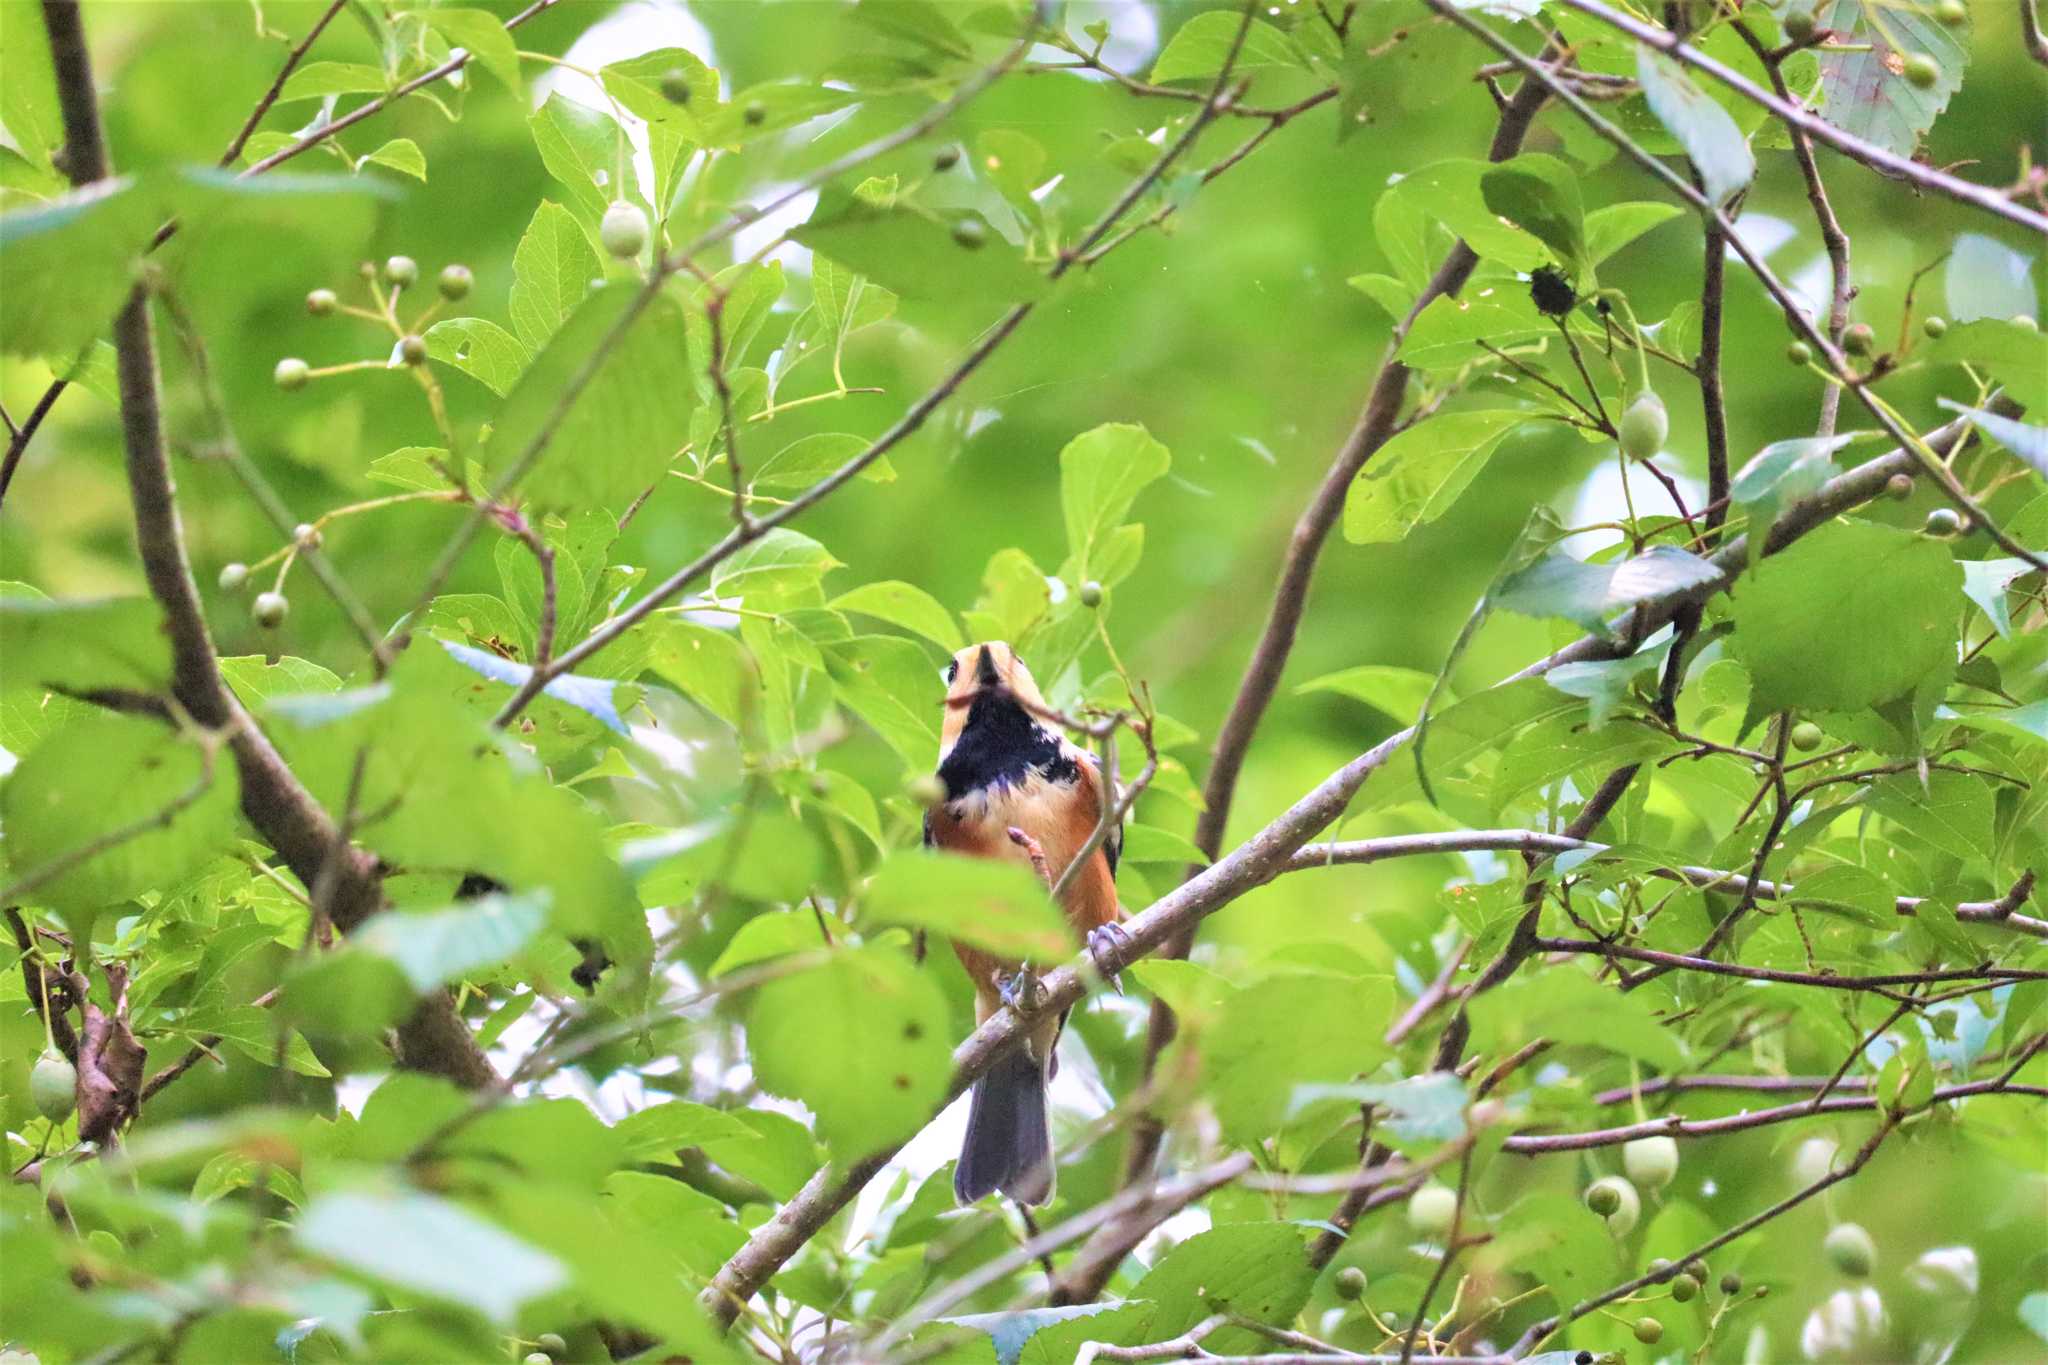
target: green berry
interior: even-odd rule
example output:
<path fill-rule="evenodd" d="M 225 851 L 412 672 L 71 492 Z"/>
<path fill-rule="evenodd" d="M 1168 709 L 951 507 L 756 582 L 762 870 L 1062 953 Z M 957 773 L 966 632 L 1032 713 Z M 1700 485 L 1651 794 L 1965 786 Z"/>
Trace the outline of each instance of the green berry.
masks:
<path fill-rule="evenodd" d="M 949 144 L 938 149 L 934 154 L 932 164 L 934 171 L 943 173 L 952 169 L 959 162 L 961 155 L 959 148 L 955 145 Z"/>
<path fill-rule="evenodd" d="M 1948 321 L 1937 315 L 1931 315 L 1924 320 L 1922 326 L 1923 333 L 1930 339 L 1938 339 L 1945 335 L 1948 328 Z"/>
<path fill-rule="evenodd" d="M 1619 422 L 1618 436 L 1621 449 L 1632 458 L 1639 460 L 1649 459 L 1661 451 L 1669 432 L 1668 416 L 1664 405 L 1654 391 L 1645 388 L 1630 404 Z"/>
<path fill-rule="evenodd" d="M 679 105 L 687 104 L 691 97 L 691 89 L 686 71 L 679 68 L 671 68 L 664 72 L 660 80 L 660 87 L 663 97 L 670 102 Z"/>
<path fill-rule="evenodd" d="M 526 1354 L 523 1358 L 522 1365 L 554 1365 L 553 1357 L 545 1351 L 535 1351 Z"/>
<path fill-rule="evenodd" d="M 1812 12 L 1805 10 L 1796 10 L 1787 14 L 1783 21 L 1784 32 L 1791 41 L 1802 44 L 1811 41 L 1817 30 L 1817 24 Z"/>
<path fill-rule="evenodd" d="M 306 296 L 305 305 L 308 313 L 314 316 L 327 316 L 335 312 L 338 305 L 338 297 L 332 290 L 323 288 L 310 291 Z"/>
<path fill-rule="evenodd" d="M 1930 535 L 1941 536 L 1951 536 L 1960 533 L 1964 527 L 1963 519 L 1955 509 L 1947 507 L 1937 507 L 1928 513 L 1924 526 L 1925 532 Z"/>
<path fill-rule="evenodd" d="M 1800 721 L 1791 728 L 1789 738 L 1790 746 L 1801 752 L 1813 752 L 1821 746 L 1825 738 L 1822 728 L 1812 721 Z"/>
<path fill-rule="evenodd" d="M 1905 501 L 1910 499 L 1915 491 L 1916 485 L 1912 476 L 1901 472 L 1890 477 L 1887 481 L 1885 490 L 1888 497 L 1895 501 Z"/>
<path fill-rule="evenodd" d="M 1875 346 L 1875 332 L 1868 324 L 1854 323 L 1847 328 L 1843 337 L 1843 348 L 1847 354 L 1857 357 L 1867 357 L 1872 354 Z"/>
<path fill-rule="evenodd" d="M 1724 1274 L 1719 1281 L 1720 1290 L 1725 1295 L 1732 1296 L 1740 1293 L 1744 1284 L 1738 1273 L 1730 1272 Z"/>
<path fill-rule="evenodd" d="M 1940 68 L 1932 57 L 1924 53 L 1914 53 L 1905 60 L 1902 73 L 1909 84 L 1920 90 L 1931 90 L 1939 82 Z"/>
<path fill-rule="evenodd" d="M 1939 22 L 1948 27 L 1958 27 L 1967 22 L 1968 12 L 1963 0 L 1940 0 L 1936 7 L 1936 16 Z"/>
<path fill-rule="evenodd" d="M 451 264 L 443 268 L 438 278 L 438 289 L 443 298 L 453 301 L 462 299 L 470 292 L 473 285 L 473 275 L 469 268 L 460 264 Z"/>
<path fill-rule="evenodd" d="M 397 287 L 409 287 L 418 280 L 418 265 L 412 258 L 402 255 L 393 255 L 384 263 L 383 274 L 387 282 Z"/>
<path fill-rule="evenodd" d="M 2039 331 L 2039 322 L 2030 314 L 2018 314 L 2008 320 L 2012 323 L 2028 331 Z"/>
<path fill-rule="evenodd" d="M 1624 1237 L 1634 1230 L 1640 1218 L 1641 1206 L 1640 1196 L 1631 1182 L 1620 1176 L 1606 1176 L 1589 1186 L 1585 1196 L 1586 1206 L 1605 1220 L 1610 1233 L 1617 1237 Z"/>
<path fill-rule="evenodd" d="M 1368 1277 L 1360 1267 L 1350 1266 L 1340 1270 L 1335 1278 L 1334 1288 L 1338 1297 L 1347 1301 L 1356 1301 L 1362 1298 L 1368 1286 Z"/>
<path fill-rule="evenodd" d="M 1792 365 L 1803 367 L 1810 364 L 1813 358 L 1813 353 L 1809 345 L 1803 341 L 1794 340 L 1787 347 L 1787 358 Z"/>
<path fill-rule="evenodd" d="M 1456 1217 L 1457 1195 L 1451 1188 L 1440 1183 L 1429 1183 L 1419 1188 L 1411 1196 L 1407 1206 L 1407 1216 L 1412 1227 L 1427 1236 L 1441 1235 L 1449 1232 Z"/>
<path fill-rule="evenodd" d="M 1656 1318 L 1645 1316 L 1635 1322 L 1632 1329 L 1635 1339 L 1644 1344 L 1654 1344 L 1660 1340 L 1664 1330 L 1662 1325 Z"/>
<path fill-rule="evenodd" d="M 915 804 L 927 808 L 937 806 L 946 799 L 947 792 L 945 782 L 935 775 L 925 774 L 914 779 L 906 786 L 906 793 Z"/>
<path fill-rule="evenodd" d="M 538 1349 L 556 1356 L 564 1355 L 568 1349 L 565 1339 L 555 1332 L 543 1332 L 536 1337 L 535 1344 Z"/>
<path fill-rule="evenodd" d="M 1659 1190 L 1669 1184 L 1676 1175 L 1680 1159 L 1676 1140 L 1668 1136 L 1651 1136 L 1630 1141 L 1624 1147 L 1624 1167 L 1630 1180 L 1639 1186 Z"/>
<path fill-rule="evenodd" d="M 951 230 L 952 239 L 963 248 L 971 250 L 979 249 L 985 244 L 987 237 L 987 228 L 978 218 L 961 218 L 954 223 Z"/>
<path fill-rule="evenodd" d="M 769 110 L 764 102 L 756 100 L 745 105 L 742 111 L 742 117 L 745 123 L 752 126 L 759 126 L 767 120 Z"/>
<path fill-rule="evenodd" d="M 275 591 L 267 591 L 257 595 L 252 605 L 252 617 L 259 626 L 267 630 L 277 628 L 283 624 L 289 612 L 289 601 L 283 593 Z"/>
<path fill-rule="evenodd" d="M 71 1062 L 55 1050 L 47 1050 L 38 1058 L 30 1073 L 30 1089 L 32 1101 L 38 1113 L 53 1122 L 60 1122 L 72 1113 L 76 1100 L 77 1073 Z"/>
<path fill-rule="evenodd" d="M 648 227 L 645 214 L 637 207 L 623 200 L 612 202 L 603 216 L 600 227 L 600 239 L 605 248 L 615 259 L 626 260 L 637 258 L 646 245 L 648 238 Z"/>
<path fill-rule="evenodd" d="M 218 587 L 225 592 L 235 592 L 244 587 L 249 579 L 250 571 L 246 563 L 230 562 L 221 568 L 218 578 Z"/>
<path fill-rule="evenodd" d="M 424 364 L 429 356 L 428 348 L 423 338 L 414 334 L 408 334 L 401 338 L 399 345 L 400 356 L 404 363 L 410 366 L 418 366 Z"/>
<path fill-rule="evenodd" d="M 318 549 L 322 544 L 324 539 L 319 528 L 312 523 L 299 523 L 293 530 L 292 539 L 300 549 Z"/>
<path fill-rule="evenodd" d="M 1671 1293 L 1674 1300 L 1681 1303 L 1689 1302 L 1698 1295 L 1700 1288 L 1700 1281 L 1688 1273 L 1681 1273 L 1671 1281 Z"/>
<path fill-rule="evenodd" d="M 1080 585 L 1078 592 L 1079 599 L 1083 606 L 1093 609 L 1099 607 L 1103 599 L 1104 592 L 1100 583 L 1094 580 L 1088 580 Z"/>
<path fill-rule="evenodd" d="M 1841 1223 L 1831 1229 L 1824 1240 L 1823 1249 L 1832 1263 L 1845 1275 L 1860 1278 L 1870 1275 L 1876 1260 L 1876 1247 L 1869 1233 L 1856 1223 Z"/>
<path fill-rule="evenodd" d="M 310 368 L 303 359 L 285 358 L 278 361 L 273 371 L 273 380 L 279 389 L 290 392 L 304 388 L 310 379 Z"/>

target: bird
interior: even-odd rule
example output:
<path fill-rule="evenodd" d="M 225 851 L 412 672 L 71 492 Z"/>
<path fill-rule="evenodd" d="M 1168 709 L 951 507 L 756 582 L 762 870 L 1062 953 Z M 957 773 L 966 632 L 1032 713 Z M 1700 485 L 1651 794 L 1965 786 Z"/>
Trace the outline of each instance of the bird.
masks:
<path fill-rule="evenodd" d="M 1023 862 L 1050 887 L 1057 885 L 1102 818 L 1102 789 L 1098 760 L 1055 723 L 1028 668 L 1006 642 L 992 641 L 962 648 L 945 668 L 946 694 L 937 772 L 944 795 L 925 814 L 924 844 L 970 856 Z M 973 1083 L 965 1138 L 955 1173 L 955 1196 L 963 1207 L 997 1191 L 1025 1206 L 1049 1202 L 1055 1183 L 1046 1090 L 1057 1067 L 1055 1048 L 1067 1017 L 1064 1012 L 1031 1023 L 1022 1045 L 1009 1051 Z M 1060 892 L 1060 908 L 1082 944 L 1097 958 L 1123 939 L 1115 880 L 1123 833 L 1114 825 Z M 1005 962 L 970 944 L 954 941 L 955 952 L 974 985 L 977 1025 L 1010 1004 L 1029 1015 L 1035 981 L 1027 964 Z"/>

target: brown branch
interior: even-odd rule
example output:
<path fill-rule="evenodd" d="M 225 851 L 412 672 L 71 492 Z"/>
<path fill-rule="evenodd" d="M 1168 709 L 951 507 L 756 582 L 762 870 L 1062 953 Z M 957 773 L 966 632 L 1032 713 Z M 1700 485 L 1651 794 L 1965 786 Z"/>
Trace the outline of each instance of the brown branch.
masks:
<path fill-rule="evenodd" d="M 1305 609 L 1317 559 L 1359 471 L 1395 432 L 1407 386 L 1409 369 L 1395 358 L 1403 338 L 1425 307 L 1437 297 L 1457 295 L 1477 264 L 1477 255 L 1462 240 L 1453 247 L 1392 335 L 1361 412 L 1289 538 L 1268 616 L 1213 749 L 1194 843 L 1212 861 L 1222 846 L 1243 761 L 1283 673 Z M 1539 83 L 1527 80 L 1504 109 L 1488 152 L 1492 161 L 1504 161 L 1517 153 L 1545 95 Z M 1126 1184 L 1149 1177 L 1165 1130 L 1155 1118 L 1143 1115 L 1133 1128 L 1122 1177 Z M 1141 1076 L 1149 1080 L 1161 1052 L 1174 1036 L 1175 1023 L 1171 1008 L 1156 998 L 1151 1008 Z M 1169 945 L 1168 957 L 1184 958 L 1192 947 L 1192 938 Z"/>
<path fill-rule="evenodd" d="M 1746 99 L 1766 109 L 1786 125 L 1887 176 L 1976 207 L 2039 234 L 2048 234 L 2048 218 L 2011 201 L 1998 191 L 1963 180 L 1863 140 L 1758 85 L 1725 64 L 1693 48 L 1671 31 L 1639 20 L 1595 0 L 1561 0 L 1565 4 L 1708 75 Z"/>
<path fill-rule="evenodd" d="M 43 1015 L 48 1001 L 48 1024 L 52 1041 L 68 1060 L 76 1061 L 79 1041 L 67 1015 L 81 1002 L 72 995 L 70 982 L 65 973 L 45 968 L 35 947 L 33 934 L 17 907 L 7 906 L 5 915 L 20 954 L 20 968 L 25 991 L 33 1011 L 39 1016 Z"/>
<path fill-rule="evenodd" d="M 1984 965 L 1919 972 L 1845 976 L 1824 972 L 1799 972 L 1740 965 L 1705 957 L 1684 955 L 1595 940 L 1538 937 L 1535 942 L 1536 951 L 1592 955 L 1655 964 L 1670 970 L 1682 970 L 1746 979 L 1851 991 L 1891 992 L 1897 987 L 1957 981 L 2025 981 L 2048 980 L 2048 971 Z"/>
<path fill-rule="evenodd" d="M 4 501 L 27 446 L 46 417 L 57 399 L 68 385 L 68 380 L 59 378 L 47 386 L 28 416 L 10 438 L 4 456 L 0 458 L 0 505 L 4 505 Z"/>
<path fill-rule="evenodd" d="M 1591 1100 L 1594 1105 L 1607 1106 L 1631 1103 L 1637 1095 L 1648 1096 L 1702 1090 L 1754 1092 L 1807 1092 L 1822 1087 L 1829 1079 L 1818 1076 L 1787 1076 L 1779 1077 L 1716 1073 L 1645 1078 L 1639 1085 L 1620 1086 L 1596 1093 Z M 1865 1078 L 1839 1078 L 1835 1082 L 1837 1088 L 1864 1089 L 1870 1084 Z"/>
<path fill-rule="evenodd" d="M 173 659 L 172 694 L 197 726 L 225 735 L 240 778 L 243 813 L 305 884 L 312 886 L 332 854 L 339 867 L 333 920 L 346 930 L 382 904 L 377 860 L 359 849 L 341 846 L 333 821 L 300 782 L 234 696 L 221 675 L 186 552 L 163 435 L 157 357 L 146 291 L 138 284 L 113 323 L 125 459 L 139 554 L 149 589 L 163 611 Z M 43 0 L 72 165 L 91 181 L 106 178 L 108 164 L 77 0 Z M 445 1016 L 436 1041 L 446 1043 L 458 1030 L 467 1047 L 421 1054 L 415 1059 L 461 1083 L 476 1085 L 491 1075 L 489 1064 L 454 1014 L 452 999 L 444 993 L 434 997 Z"/>
<path fill-rule="evenodd" d="M 222 169 L 230 166 L 241 153 L 260 122 L 276 102 L 286 82 L 328 24 L 345 5 L 347 0 L 332 0 L 331 4 L 320 14 L 301 41 L 291 49 L 272 83 L 257 103 L 217 163 Z"/>
<path fill-rule="evenodd" d="M 1817 165 L 1810 136 L 1803 127 L 1786 126 L 1806 193 L 1830 263 L 1831 291 L 1827 328 L 1830 339 L 1839 347 L 1848 325 L 1850 302 L 1854 295 L 1850 259 L 1850 242 L 1833 209 Z M 1793 97 L 1782 75 L 1782 57 L 1772 54 L 1739 19 L 1732 27 L 1763 64 L 1777 96 L 1789 103 Z M 1824 438 L 1835 433 L 1842 387 L 1831 382 L 1823 393 L 1817 435 Z"/>

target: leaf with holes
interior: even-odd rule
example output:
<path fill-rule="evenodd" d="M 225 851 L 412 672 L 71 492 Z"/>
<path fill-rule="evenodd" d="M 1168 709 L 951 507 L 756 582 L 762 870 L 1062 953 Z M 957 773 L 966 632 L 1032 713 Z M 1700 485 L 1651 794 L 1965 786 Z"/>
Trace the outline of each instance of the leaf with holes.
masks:
<path fill-rule="evenodd" d="M 1927 10 L 1866 0 L 1824 0 L 1813 9 L 1819 27 L 1836 30 L 1837 40 L 1821 52 L 1821 116 L 1843 130 L 1902 156 L 1910 156 L 1959 88 L 1969 59 L 1966 29 L 1949 29 Z M 1907 62 L 1918 54 L 1931 59 L 1937 75 L 1932 85 L 1922 90 L 1906 77 Z"/>

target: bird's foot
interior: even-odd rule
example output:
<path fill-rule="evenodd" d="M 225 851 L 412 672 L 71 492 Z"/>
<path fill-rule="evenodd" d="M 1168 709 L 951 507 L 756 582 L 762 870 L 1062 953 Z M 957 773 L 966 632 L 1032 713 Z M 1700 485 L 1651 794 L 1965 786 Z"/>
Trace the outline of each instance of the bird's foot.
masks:
<path fill-rule="evenodd" d="M 1028 1016 L 1036 1013 L 1043 1006 L 1046 993 L 1042 981 L 1029 965 L 1025 964 L 1013 974 L 1006 977 L 999 975 L 995 982 L 999 997 L 1006 1006 L 1021 1016 Z"/>
<path fill-rule="evenodd" d="M 1035 872 L 1048 887 L 1052 886 L 1054 880 L 1041 843 L 1019 827 L 1011 826 L 1005 830 L 1010 841 L 1025 852 Z"/>
<path fill-rule="evenodd" d="M 1087 933 L 1086 948 L 1097 971 L 1118 994 L 1122 994 L 1119 974 L 1104 965 L 1104 954 L 1117 954 L 1127 949 L 1131 941 L 1128 932 L 1117 922 L 1109 922 L 1095 927 Z"/>

